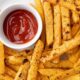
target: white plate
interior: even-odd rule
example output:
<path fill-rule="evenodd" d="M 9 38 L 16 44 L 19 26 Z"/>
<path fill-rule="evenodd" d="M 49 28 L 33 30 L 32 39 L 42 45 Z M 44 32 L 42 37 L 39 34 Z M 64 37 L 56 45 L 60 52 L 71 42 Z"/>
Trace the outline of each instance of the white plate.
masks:
<path fill-rule="evenodd" d="M 34 3 L 34 0 L 0 0 L 0 10 L 2 10 L 4 6 L 5 7 L 7 5 L 14 3 L 18 4 L 19 3 L 27 3 L 25 4 L 30 3 Z"/>

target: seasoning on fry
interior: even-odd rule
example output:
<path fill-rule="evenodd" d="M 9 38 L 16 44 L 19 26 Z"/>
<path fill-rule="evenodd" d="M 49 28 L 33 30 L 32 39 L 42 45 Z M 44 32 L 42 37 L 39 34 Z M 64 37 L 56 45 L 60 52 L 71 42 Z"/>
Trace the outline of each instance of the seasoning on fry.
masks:
<path fill-rule="evenodd" d="M 40 39 L 36 44 L 32 57 L 32 59 L 30 63 L 30 68 L 28 74 L 27 80 L 36 80 L 37 78 L 37 72 L 38 68 L 39 60 L 41 56 L 43 49 L 44 46 L 42 41 Z"/>
<path fill-rule="evenodd" d="M 51 45 L 53 42 L 53 16 L 51 6 L 49 2 L 44 2 L 43 6 L 44 8 L 45 19 L 46 29 L 46 40 L 47 46 Z"/>

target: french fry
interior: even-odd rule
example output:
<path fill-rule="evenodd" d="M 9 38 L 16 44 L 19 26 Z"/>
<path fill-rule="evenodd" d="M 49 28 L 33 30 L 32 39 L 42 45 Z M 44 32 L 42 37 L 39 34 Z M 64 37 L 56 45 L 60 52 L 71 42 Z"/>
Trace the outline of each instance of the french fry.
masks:
<path fill-rule="evenodd" d="M 4 48 L 5 54 L 12 55 L 14 56 L 17 55 L 26 57 L 27 55 L 26 51 L 17 51 L 12 49 L 5 46 Z"/>
<path fill-rule="evenodd" d="M 13 56 L 9 56 L 5 59 L 6 63 L 8 63 L 14 65 L 20 65 L 24 63 L 24 62 L 28 62 L 28 59 L 20 56 L 20 57 Z"/>
<path fill-rule="evenodd" d="M 49 80 L 49 77 L 45 76 L 42 75 L 41 78 L 41 80 Z"/>
<path fill-rule="evenodd" d="M 35 2 L 35 6 L 39 13 L 44 23 L 44 18 L 45 20 L 44 16 L 44 12 L 43 7 L 41 1 L 42 0 L 34 0 Z"/>
<path fill-rule="evenodd" d="M 78 66 L 80 66 L 80 59 L 74 64 L 74 68 Z M 80 58 L 80 57 L 79 56 L 79 58 Z"/>
<path fill-rule="evenodd" d="M 46 0 L 48 1 L 52 4 L 54 5 L 57 4 L 58 1 L 56 0 Z"/>
<path fill-rule="evenodd" d="M 53 5 L 54 17 L 54 40 L 53 49 L 57 48 L 61 43 L 61 17 L 60 13 L 61 15 L 60 8 L 59 4 L 54 6 Z M 54 60 L 54 63 L 58 63 L 59 61 L 58 57 L 57 59 Z"/>
<path fill-rule="evenodd" d="M 79 49 L 76 53 L 72 54 L 70 58 L 69 57 L 69 61 L 73 63 L 74 64 L 77 62 L 80 56 L 80 51 Z"/>
<path fill-rule="evenodd" d="M 60 73 L 64 71 L 65 70 L 59 69 L 39 69 L 39 71 L 38 69 L 39 73 L 45 76 L 49 76 L 56 75 L 58 73 Z"/>
<path fill-rule="evenodd" d="M 74 23 L 78 23 L 79 21 L 79 14 L 74 11 L 72 11 L 72 19 Z M 74 4 L 75 0 L 66 0 L 68 1 L 73 4 Z"/>
<path fill-rule="evenodd" d="M 41 56 L 43 49 L 44 46 L 42 41 L 40 39 L 36 44 L 33 54 L 32 59 L 30 63 L 30 68 L 28 74 L 27 80 L 36 80 L 37 76 L 37 72 L 38 68 L 39 60 Z"/>
<path fill-rule="evenodd" d="M 51 54 L 49 55 L 48 56 L 44 58 L 44 57 L 40 60 L 43 62 L 45 62 L 56 58 L 57 57 L 58 57 L 68 51 L 80 45 L 80 36 L 77 37 L 64 43 L 60 46 L 57 48 L 51 51 L 53 52 L 49 53 Z"/>
<path fill-rule="evenodd" d="M 0 80 L 5 80 L 4 76 L 2 75 L 0 75 Z"/>
<path fill-rule="evenodd" d="M 75 4 L 78 6 L 80 6 L 80 0 L 75 0 Z"/>
<path fill-rule="evenodd" d="M 73 3 L 74 3 L 74 0 L 67 0 L 68 2 Z"/>
<path fill-rule="evenodd" d="M 46 38 L 47 46 L 51 45 L 53 42 L 53 18 L 51 6 L 49 2 L 44 2 L 43 4 L 45 17 L 46 30 Z"/>
<path fill-rule="evenodd" d="M 10 67 L 12 69 L 17 72 L 19 69 L 20 65 L 12 65 L 8 63 L 5 64 Z"/>
<path fill-rule="evenodd" d="M 15 80 L 27 80 L 27 76 L 29 67 L 29 61 L 28 63 L 24 63 L 24 64 L 20 66 L 19 70 L 16 75 L 14 79 Z"/>
<path fill-rule="evenodd" d="M 76 74 L 74 75 L 69 77 L 64 80 L 80 80 L 80 74 Z"/>
<path fill-rule="evenodd" d="M 60 10 L 60 6 L 59 5 L 55 5 L 54 7 L 53 5 L 54 13 L 54 41 L 53 48 L 57 48 L 61 43 L 61 19 Z"/>
<path fill-rule="evenodd" d="M 65 8 L 66 7 L 61 7 L 61 11 L 62 21 L 62 32 L 63 40 L 65 41 L 70 40 L 72 36 L 71 37 L 71 32 L 70 19 L 70 14 L 69 9 Z M 65 15 L 65 13 L 66 13 L 66 14 Z"/>
<path fill-rule="evenodd" d="M 70 54 L 65 53 L 64 55 L 60 56 L 60 62 L 55 64 L 55 63 L 49 61 L 45 63 L 44 64 L 45 67 L 50 68 L 56 68 L 69 69 L 73 68 L 74 64 L 76 63 L 79 58 L 80 53 L 79 55 L 80 51 L 76 51 L 78 52 L 68 55 Z M 66 64 L 65 65 L 65 63 L 66 63 Z"/>
<path fill-rule="evenodd" d="M 79 14 L 73 11 L 72 14 L 72 19 L 74 23 L 78 23 L 79 21 Z"/>
<path fill-rule="evenodd" d="M 41 0 L 35 0 L 35 5 L 36 9 L 40 15 L 42 19 L 43 23 L 43 29 L 41 37 L 41 39 L 45 44 L 45 26 L 44 22 L 45 22 L 44 12 Z"/>
<path fill-rule="evenodd" d="M 77 12 L 76 9 L 76 8 L 75 4 L 71 3 L 67 1 L 61 0 L 60 5 L 69 9 L 73 11 Z"/>
<path fill-rule="evenodd" d="M 2 43 L 0 41 L 0 74 L 3 74 L 5 72 L 5 68 L 4 59 L 5 58 L 4 53 L 4 47 Z"/>
<path fill-rule="evenodd" d="M 4 80 L 15 80 L 13 78 L 6 74 L 2 77 L 4 77 Z"/>
<path fill-rule="evenodd" d="M 45 68 L 59 68 L 66 69 L 70 69 L 75 65 L 73 63 L 68 60 L 64 60 L 66 61 L 62 61 L 58 63 L 47 62 L 44 64 Z"/>
<path fill-rule="evenodd" d="M 16 73 L 15 71 L 10 68 L 6 66 L 5 69 L 5 73 L 13 78 L 15 77 Z"/>
<path fill-rule="evenodd" d="M 38 73 L 37 78 L 37 80 L 41 80 L 41 77 L 42 75 Z"/>
<path fill-rule="evenodd" d="M 13 80 L 13 78 L 5 74 L 6 75 L 0 75 L 0 80 Z"/>
<path fill-rule="evenodd" d="M 64 80 L 64 78 L 66 78 L 76 74 L 79 74 L 80 68 L 80 66 L 77 67 L 69 70 L 68 70 L 62 73 L 56 75 L 55 80 Z"/>
<path fill-rule="evenodd" d="M 75 36 L 76 37 L 78 37 L 80 34 L 80 29 Z"/>
<path fill-rule="evenodd" d="M 74 37 L 76 35 L 80 28 L 80 25 L 78 24 L 74 24 L 72 28 L 72 37 Z"/>

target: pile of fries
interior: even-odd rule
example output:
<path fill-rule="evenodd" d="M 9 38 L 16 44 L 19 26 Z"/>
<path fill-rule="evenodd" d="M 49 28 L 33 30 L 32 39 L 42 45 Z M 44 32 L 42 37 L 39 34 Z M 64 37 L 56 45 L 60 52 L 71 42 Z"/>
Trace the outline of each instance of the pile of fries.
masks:
<path fill-rule="evenodd" d="M 41 0 L 35 0 L 35 5 L 32 4 L 32 5 L 39 13 L 42 19 L 43 23 L 43 29 L 42 34 L 39 40 L 37 41 L 35 46 L 33 50 L 25 51 L 17 51 L 9 48 L 5 46 L 0 42 L 0 80 L 80 80 L 80 0 Z"/>

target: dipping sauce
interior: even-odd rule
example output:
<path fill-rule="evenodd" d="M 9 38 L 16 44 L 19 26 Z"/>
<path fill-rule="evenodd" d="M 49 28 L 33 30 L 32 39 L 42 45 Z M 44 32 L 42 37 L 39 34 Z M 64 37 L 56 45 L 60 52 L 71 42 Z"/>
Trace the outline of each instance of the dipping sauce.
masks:
<path fill-rule="evenodd" d="M 22 44 L 28 42 L 34 38 L 38 30 L 38 24 L 36 19 L 34 15 L 30 12 L 26 10 L 24 10 L 20 9 L 22 10 L 17 10 L 10 13 L 5 19 L 3 25 L 3 29 L 6 36 L 11 42 L 18 44 Z"/>

